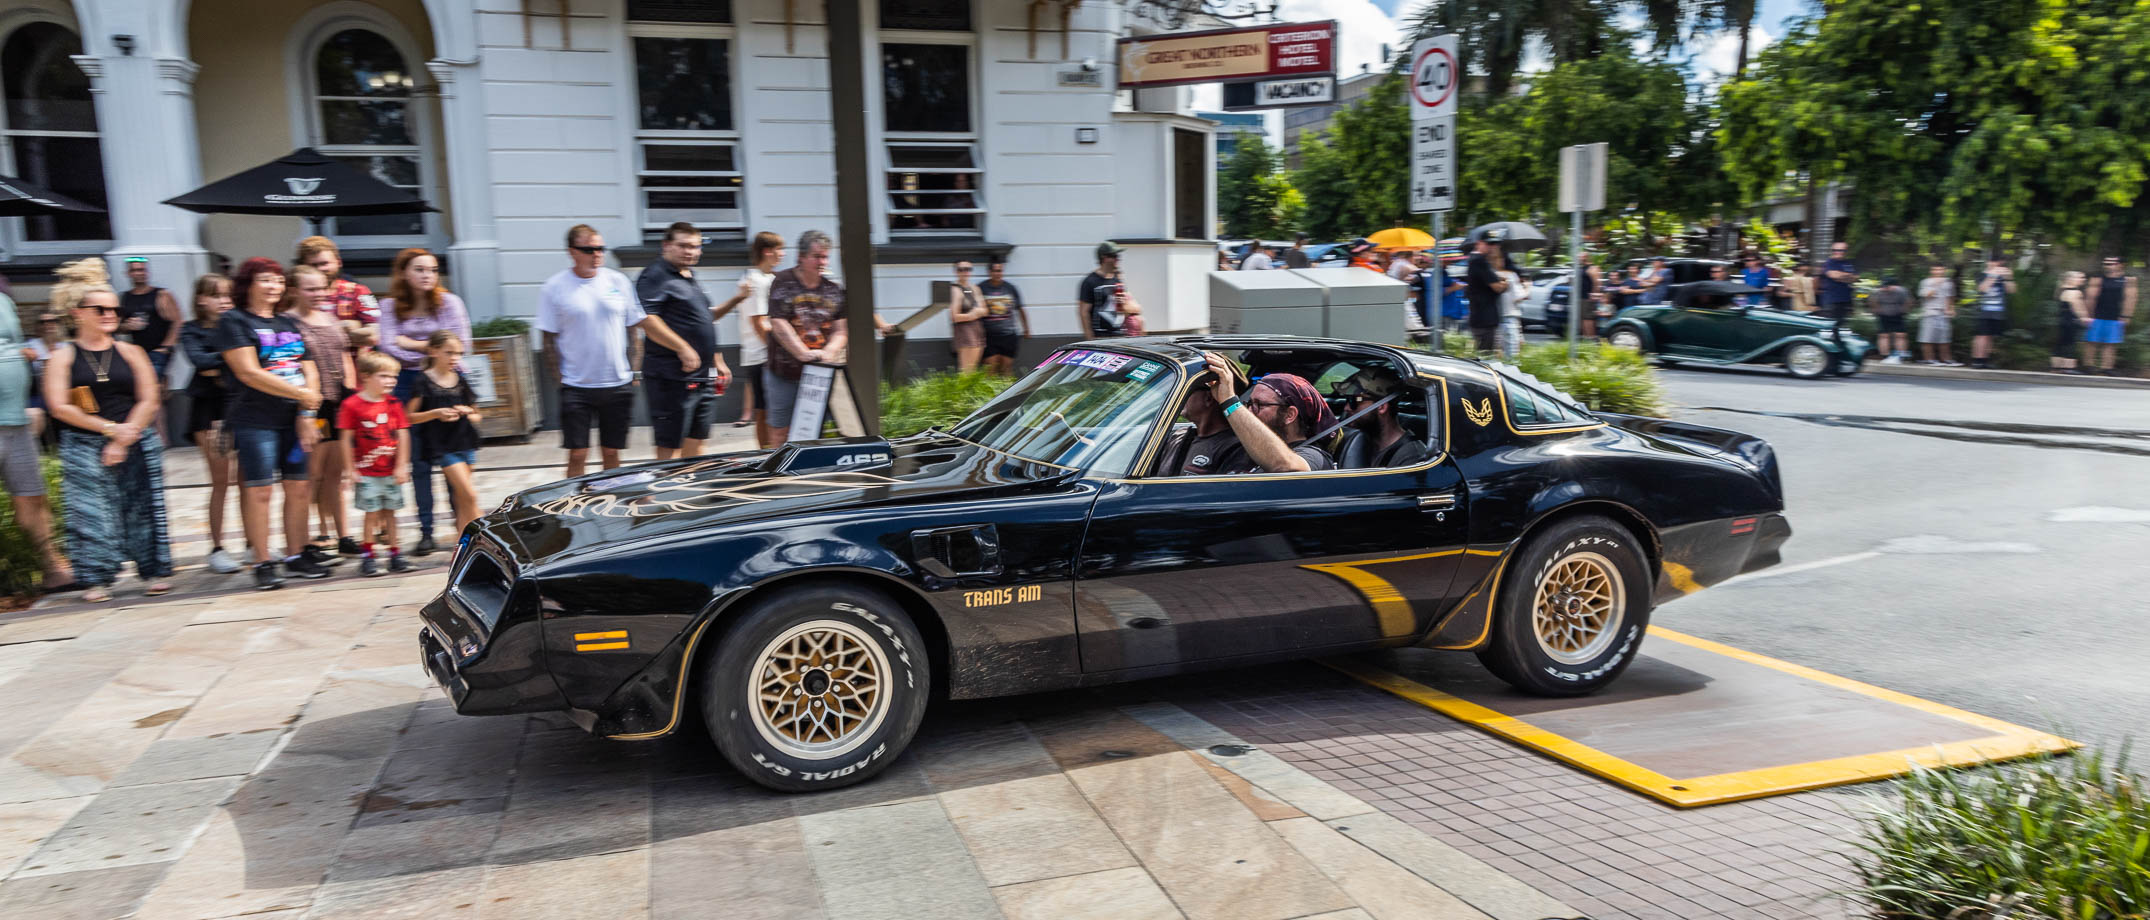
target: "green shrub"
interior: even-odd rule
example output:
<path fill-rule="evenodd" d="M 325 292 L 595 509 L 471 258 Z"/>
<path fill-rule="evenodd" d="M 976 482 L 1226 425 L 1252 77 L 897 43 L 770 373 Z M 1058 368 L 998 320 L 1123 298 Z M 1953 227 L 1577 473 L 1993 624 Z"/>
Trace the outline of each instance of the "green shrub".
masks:
<path fill-rule="evenodd" d="M 17 596 L 34 593 L 41 585 L 43 568 L 39 549 L 31 538 L 19 528 L 15 519 L 12 497 L 0 488 L 0 595 Z M 46 498 L 52 523 L 53 540 L 64 540 L 64 520 L 60 466 L 56 457 L 41 457 L 41 467 L 47 486 Z"/>
<path fill-rule="evenodd" d="M 1665 410 L 1664 394 L 1655 370 L 1641 352 L 1601 343 L 1578 345 L 1574 362 L 1568 360 L 1568 346 L 1564 341 L 1525 346 L 1515 363 L 1519 368 L 1580 401 L 1593 410 L 1643 415 L 1662 415 Z"/>
<path fill-rule="evenodd" d="M 1448 354 L 1466 357 L 1472 357 L 1477 355 L 1475 339 L 1469 334 L 1458 332 L 1442 333 L 1441 344 L 1442 351 Z"/>
<path fill-rule="evenodd" d="M 1862 882 L 1855 893 L 1883 920 L 2118 920 L 2150 916 L 2150 801 L 2142 777 L 2129 773 L 2125 751 L 2110 759 L 2096 753 L 1978 772 L 1918 770 L 1900 783 L 1901 805 L 1878 812 L 1867 825 L 1852 860 Z"/>
<path fill-rule="evenodd" d="M 881 388 L 882 429 L 885 437 L 894 438 L 916 433 L 930 427 L 946 429 L 989 401 L 1013 383 L 1012 379 L 997 376 L 981 370 L 963 374 L 948 372 L 929 373 L 894 389 L 884 382 Z"/>
<path fill-rule="evenodd" d="M 471 331 L 473 338 L 489 338 L 527 335 L 531 327 L 528 321 L 518 317 L 508 316 L 498 316 L 473 324 Z"/>

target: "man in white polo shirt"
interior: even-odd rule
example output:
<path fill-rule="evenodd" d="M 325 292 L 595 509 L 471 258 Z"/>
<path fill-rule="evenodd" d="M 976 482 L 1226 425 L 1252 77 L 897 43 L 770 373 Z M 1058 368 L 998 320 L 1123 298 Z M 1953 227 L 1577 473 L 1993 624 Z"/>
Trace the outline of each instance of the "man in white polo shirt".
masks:
<path fill-rule="evenodd" d="M 640 340 L 629 331 L 641 327 L 658 345 L 678 352 L 687 345 L 663 323 L 647 323 L 632 282 L 619 271 L 603 267 L 606 249 L 602 236 L 591 226 L 579 223 L 566 233 L 572 267 L 553 275 L 540 290 L 536 324 L 543 334 L 545 363 L 559 383 L 562 442 L 568 453 L 567 477 L 585 474 L 591 421 L 599 426 L 603 469 L 619 467 L 621 451 L 626 447 L 634 403 L 635 366 L 639 363 Z"/>

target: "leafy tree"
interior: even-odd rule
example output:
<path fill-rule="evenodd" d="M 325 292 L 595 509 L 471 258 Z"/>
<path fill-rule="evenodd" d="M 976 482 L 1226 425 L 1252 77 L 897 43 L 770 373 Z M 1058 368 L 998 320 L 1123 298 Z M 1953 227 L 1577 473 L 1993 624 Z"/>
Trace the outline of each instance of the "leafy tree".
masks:
<path fill-rule="evenodd" d="M 1306 214 L 1307 206 L 1305 197 L 1281 173 L 1273 173 L 1256 178 L 1254 198 L 1263 203 L 1255 222 L 1250 228 L 1249 236 L 1258 239 L 1284 239 L 1299 231 Z"/>
<path fill-rule="evenodd" d="M 1232 155 L 1226 162 L 1217 179 L 1217 199 L 1224 235 L 1230 238 L 1254 237 L 1253 226 L 1272 217 L 1263 212 L 1275 209 L 1275 199 L 1265 201 L 1260 197 L 1259 180 L 1274 175 L 1281 166 L 1281 159 L 1260 135 L 1248 134 L 1240 137 Z"/>
<path fill-rule="evenodd" d="M 1351 185 L 1343 153 L 1322 138 L 1307 132 L 1302 134 L 1300 149 L 1301 167 L 1291 175 L 1292 184 L 1303 194 L 1305 208 L 1304 229 L 1313 239 L 1324 240 L 1346 239 L 1357 232 L 1347 223 L 1348 217 L 1342 208 L 1351 194 Z"/>
<path fill-rule="evenodd" d="M 1761 54 L 1749 79 L 1728 84 L 1721 92 L 1725 170 L 1746 194 L 1758 194 L 1796 173 L 1850 184 L 1855 233 L 1903 233 L 1930 246 L 1954 246 L 1969 240 L 1996 246 L 2024 235 L 2077 247 L 2136 236 L 2150 223 L 2144 187 L 2150 176 L 2150 73 L 2140 63 L 2150 52 L 2150 9 L 2129 0 L 1961 0 L 1944 4 L 1903 4 L 1886 0 L 1830 0 L 1826 17 L 1809 20 Z"/>
<path fill-rule="evenodd" d="M 1361 100 L 1332 119 L 1334 144 L 1343 159 L 1350 193 L 1342 203 L 1347 233 L 1355 236 L 1390 227 L 1418 222 L 1410 210 L 1409 195 L 1410 115 L 1405 103 L 1403 76 L 1392 74 L 1381 81 Z"/>
<path fill-rule="evenodd" d="M 1622 6 L 1613 0 L 1428 0 L 1414 15 L 1406 47 L 1419 38 L 1454 32 L 1459 34 L 1459 65 L 1466 74 L 1485 74 L 1487 95 L 1505 96 L 1522 67 L 1526 49 L 1535 41 L 1555 63 L 1585 59 L 1605 51 L 1610 45 L 1626 39 L 1612 26 Z M 1681 0 L 1648 0 L 1642 5 L 1663 45 L 1677 43 L 1677 24 L 1684 15 Z M 1660 17 L 1672 17 L 1670 29 L 1659 27 Z M 1409 61 L 1400 61 L 1398 67 L 1409 68 Z"/>

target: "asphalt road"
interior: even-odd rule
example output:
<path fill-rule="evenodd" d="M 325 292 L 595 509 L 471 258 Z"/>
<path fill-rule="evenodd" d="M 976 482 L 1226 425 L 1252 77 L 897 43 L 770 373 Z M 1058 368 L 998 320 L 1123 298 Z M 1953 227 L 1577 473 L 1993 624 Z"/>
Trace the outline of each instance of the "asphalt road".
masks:
<path fill-rule="evenodd" d="M 1782 565 L 1668 604 L 1655 614 L 1661 625 L 1944 703 L 2089 741 L 2150 736 L 2150 487 L 2150 392 L 1880 377 L 1803 382 L 1776 371 L 1666 370 L 1663 377 L 1683 419 L 1764 436 L 1780 455 L 1793 531 Z"/>

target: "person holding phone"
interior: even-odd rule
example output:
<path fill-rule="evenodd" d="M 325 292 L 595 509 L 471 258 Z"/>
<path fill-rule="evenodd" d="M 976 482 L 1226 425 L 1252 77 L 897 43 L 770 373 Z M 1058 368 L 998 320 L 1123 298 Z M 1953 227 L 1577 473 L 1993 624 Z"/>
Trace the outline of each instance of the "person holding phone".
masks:
<path fill-rule="evenodd" d="M 1078 288 L 1078 304 L 1082 314 L 1078 328 L 1087 329 L 1092 337 L 1102 338 L 1141 334 L 1140 319 L 1130 330 L 1128 320 L 1141 314 L 1141 307 L 1126 290 L 1120 271 L 1120 258 L 1124 248 L 1108 241 L 1099 245 L 1096 250 L 1098 268 L 1083 278 Z"/>
<path fill-rule="evenodd" d="M 1973 368 L 1991 368 L 1990 356 L 1993 338 L 2003 333 L 2007 326 L 2006 296 L 2016 292 L 2016 285 L 2010 268 L 2003 257 L 1988 259 L 1988 265 L 1977 285 L 1978 309 L 1977 325 L 1973 341 Z"/>

